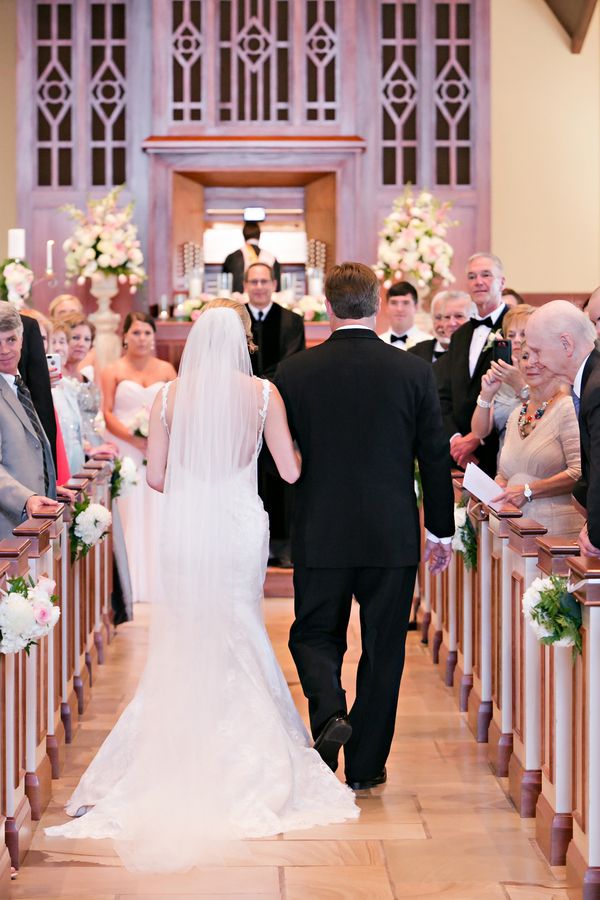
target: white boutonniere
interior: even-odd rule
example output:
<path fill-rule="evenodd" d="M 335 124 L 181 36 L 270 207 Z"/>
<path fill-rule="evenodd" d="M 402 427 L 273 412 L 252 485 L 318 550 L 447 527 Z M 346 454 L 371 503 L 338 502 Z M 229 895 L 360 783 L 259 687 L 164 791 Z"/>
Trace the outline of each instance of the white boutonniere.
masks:
<path fill-rule="evenodd" d="M 503 339 L 503 335 L 500 329 L 495 331 L 491 331 L 483 348 L 482 353 L 492 349 L 496 341 Z"/>

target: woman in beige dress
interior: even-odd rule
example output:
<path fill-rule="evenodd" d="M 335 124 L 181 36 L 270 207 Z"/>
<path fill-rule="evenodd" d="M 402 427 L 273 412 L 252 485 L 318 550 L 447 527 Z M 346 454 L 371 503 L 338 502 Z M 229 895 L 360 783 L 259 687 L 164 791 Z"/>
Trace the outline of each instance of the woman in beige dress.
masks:
<path fill-rule="evenodd" d="M 519 365 L 529 386 L 529 397 L 512 412 L 507 422 L 505 442 L 500 456 L 498 473 L 496 480 L 505 490 L 494 500 L 504 500 L 524 509 L 525 514 L 546 527 L 550 534 L 576 536 L 581 529 L 584 520 L 572 505 L 571 491 L 581 472 L 579 433 L 577 418 L 571 397 L 566 386 L 545 368 L 530 363 L 527 347 L 523 346 Z"/>

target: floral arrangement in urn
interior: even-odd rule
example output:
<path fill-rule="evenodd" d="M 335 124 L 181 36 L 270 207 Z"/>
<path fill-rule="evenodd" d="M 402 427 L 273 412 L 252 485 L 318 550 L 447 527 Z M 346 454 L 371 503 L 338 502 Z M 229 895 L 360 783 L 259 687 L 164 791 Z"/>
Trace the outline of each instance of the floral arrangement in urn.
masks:
<path fill-rule="evenodd" d="M 112 189 L 105 197 L 98 200 L 88 199 L 87 208 L 83 211 L 70 204 L 60 207 L 77 223 L 73 236 L 64 241 L 63 248 L 66 254 L 66 279 L 77 279 L 78 284 L 83 284 L 87 278 L 99 273 L 105 275 L 116 275 L 120 284 L 129 283 L 131 294 L 135 292 L 146 276 L 143 266 L 143 256 L 137 236 L 137 228 L 132 221 L 133 202 L 122 208 L 118 208 L 117 202 L 123 186 Z"/>
<path fill-rule="evenodd" d="M 31 646 L 35 644 L 38 638 L 45 636 L 53 629 L 60 616 L 60 609 L 56 604 L 58 597 L 53 593 L 56 585 L 54 581 L 41 575 L 35 583 L 32 578 L 16 577 L 8 580 L 8 591 L 3 593 L 0 603 L 0 653 L 15 653 L 23 649 L 28 653 Z"/>
<path fill-rule="evenodd" d="M 283 306 L 303 317 L 306 321 L 319 322 L 328 320 L 324 297 L 320 296 L 316 296 L 306 295 L 298 300 L 295 299 L 289 300 L 284 296 L 286 292 L 280 292 L 276 297 L 278 302 Z"/>
<path fill-rule="evenodd" d="M 387 289 L 396 280 L 409 280 L 422 290 L 428 287 L 433 281 L 446 286 L 455 280 L 450 270 L 454 250 L 445 239 L 448 229 L 458 223 L 449 218 L 450 203 L 437 201 L 430 192 L 424 191 L 415 196 L 409 184 L 401 196 L 394 200 L 392 211 L 384 221 L 384 226 L 379 235 L 378 257 L 374 270 Z"/>
<path fill-rule="evenodd" d="M 21 260 L 13 259 L 6 259 L 0 266 L 0 299 L 11 302 L 18 309 L 22 309 L 29 296 L 34 278 L 33 272 L 27 263 Z"/>

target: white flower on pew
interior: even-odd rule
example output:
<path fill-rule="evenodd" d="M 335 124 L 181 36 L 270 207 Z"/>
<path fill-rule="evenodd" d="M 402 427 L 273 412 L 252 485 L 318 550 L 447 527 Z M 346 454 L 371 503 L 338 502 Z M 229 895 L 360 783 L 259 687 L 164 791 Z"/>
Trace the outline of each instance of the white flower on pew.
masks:
<path fill-rule="evenodd" d="M 463 498 L 459 503 L 454 506 L 455 533 L 452 539 L 452 548 L 456 551 L 462 553 L 465 567 L 469 571 L 477 567 L 477 538 L 474 529 L 468 516 L 467 503 L 467 499 Z"/>
<path fill-rule="evenodd" d="M 75 505 L 73 518 L 70 528 L 71 558 L 72 563 L 86 555 L 92 547 L 99 543 L 107 533 L 113 520 L 111 514 L 103 505 L 96 503 L 91 503 L 89 496 L 84 494 L 83 500 Z"/>
<path fill-rule="evenodd" d="M 27 652 L 37 639 L 46 635 L 53 629 L 60 617 L 60 608 L 55 604 L 56 598 L 54 594 L 55 582 L 42 575 L 35 584 L 31 578 L 27 580 L 21 577 L 9 579 L 9 591 L 0 601 L 0 653 L 14 653 L 23 649 Z"/>
<path fill-rule="evenodd" d="M 126 497 L 139 482 L 136 465 L 132 458 L 128 456 L 118 457 L 114 460 L 114 465 L 111 477 L 111 498 Z"/>
<path fill-rule="evenodd" d="M 560 576 L 553 575 L 543 578 L 535 578 L 522 597 L 522 607 L 523 615 L 537 638 L 543 643 L 563 647 L 572 647 L 574 654 L 581 653 L 581 612 L 578 602 L 567 589 L 567 579 Z"/>

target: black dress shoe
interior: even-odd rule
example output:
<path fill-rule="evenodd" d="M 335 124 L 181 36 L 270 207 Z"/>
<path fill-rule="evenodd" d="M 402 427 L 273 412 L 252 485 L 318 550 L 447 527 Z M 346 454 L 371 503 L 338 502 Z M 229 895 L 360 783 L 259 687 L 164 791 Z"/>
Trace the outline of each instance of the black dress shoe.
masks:
<path fill-rule="evenodd" d="M 387 779 L 387 774 L 385 766 L 381 773 L 371 779 L 367 779 L 359 781 L 353 781 L 349 780 L 345 783 L 354 791 L 365 791 L 377 787 L 386 783 Z"/>
<path fill-rule="evenodd" d="M 352 732 L 352 728 L 347 715 L 341 712 L 331 717 L 326 723 L 314 742 L 314 748 L 319 754 L 327 765 L 334 771 L 337 769 L 339 749 L 349 740 Z"/>

